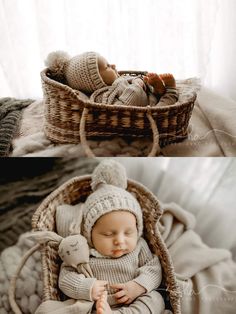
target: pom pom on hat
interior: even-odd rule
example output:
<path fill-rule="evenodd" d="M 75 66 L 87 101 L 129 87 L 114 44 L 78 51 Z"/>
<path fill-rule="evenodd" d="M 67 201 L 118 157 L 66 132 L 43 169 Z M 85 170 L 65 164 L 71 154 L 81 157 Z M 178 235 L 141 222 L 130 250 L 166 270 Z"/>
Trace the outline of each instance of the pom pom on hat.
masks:
<path fill-rule="evenodd" d="M 62 51 L 56 51 L 50 53 L 45 61 L 45 64 L 50 70 L 54 76 L 63 76 L 64 74 L 64 68 L 67 62 L 71 59 L 69 55 L 66 52 Z"/>
<path fill-rule="evenodd" d="M 114 160 L 110 160 L 108 159 L 103 161 L 95 168 L 95 169 L 92 175 L 92 181 L 91 186 L 93 191 L 95 191 L 99 185 L 100 184 L 102 183 L 111 185 L 124 189 L 128 188 L 127 187 L 127 178 L 126 171 L 123 165 L 122 165 Z"/>

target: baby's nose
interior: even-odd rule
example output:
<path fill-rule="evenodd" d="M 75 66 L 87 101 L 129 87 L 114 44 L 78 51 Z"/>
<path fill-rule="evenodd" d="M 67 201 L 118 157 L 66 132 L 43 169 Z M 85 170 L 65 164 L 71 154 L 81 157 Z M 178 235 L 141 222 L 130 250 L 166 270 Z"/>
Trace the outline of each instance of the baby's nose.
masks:
<path fill-rule="evenodd" d="M 118 235 L 115 240 L 115 245 L 118 245 L 124 243 L 124 236 L 122 235 Z"/>
<path fill-rule="evenodd" d="M 116 65 L 114 64 L 111 65 L 112 69 L 116 69 Z"/>

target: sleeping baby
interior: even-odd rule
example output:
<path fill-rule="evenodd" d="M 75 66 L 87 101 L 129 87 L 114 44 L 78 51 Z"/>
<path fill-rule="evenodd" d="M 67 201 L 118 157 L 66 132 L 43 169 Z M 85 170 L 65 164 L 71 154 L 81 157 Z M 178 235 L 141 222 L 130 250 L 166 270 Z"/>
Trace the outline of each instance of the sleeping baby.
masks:
<path fill-rule="evenodd" d="M 137 106 L 167 106 L 175 104 L 178 100 L 178 95 L 175 80 L 172 74 L 163 74 L 147 73 L 144 77 L 138 76 L 134 77 L 122 75 L 119 75 L 114 64 L 109 64 L 105 58 L 96 52 L 86 52 L 71 58 L 65 52 L 57 51 L 49 54 L 45 63 L 54 78 L 67 83 L 72 88 L 85 93 L 90 96 L 90 100 L 97 103 L 118 105 Z"/>

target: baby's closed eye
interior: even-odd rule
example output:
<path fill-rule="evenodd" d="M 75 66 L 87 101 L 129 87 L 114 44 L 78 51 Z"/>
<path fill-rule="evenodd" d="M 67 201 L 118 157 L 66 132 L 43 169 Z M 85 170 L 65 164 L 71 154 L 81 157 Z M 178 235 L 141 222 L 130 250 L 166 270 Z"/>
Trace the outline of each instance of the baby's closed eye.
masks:
<path fill-rule="evenodd" d="M 104 236 L 108 236 L 108 237 L 113 235 L 113 233 L 112 232 L 109 232 L 101 234 Z"/>
<path fill-rule="evenodd" d="M 126 231 L 125 234 L 125 235 L 129 235 L 133 234 L 133 231 L 131 229 L 130 231 Z"/>

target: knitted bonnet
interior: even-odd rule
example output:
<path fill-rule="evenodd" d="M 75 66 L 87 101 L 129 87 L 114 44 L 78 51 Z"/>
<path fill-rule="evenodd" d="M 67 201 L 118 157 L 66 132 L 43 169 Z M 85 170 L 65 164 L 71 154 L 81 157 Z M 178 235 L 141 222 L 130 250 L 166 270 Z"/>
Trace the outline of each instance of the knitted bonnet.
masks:
<path fill-rule="evenodd" d="M 87 240 L 90 246 L 92 246 L 91 239 L 91 232 L 94 225 L 101 216 L 110 212 L 118 210 L 124 210 L 132 213 L 136 216 L 138 235 L 141 236 L 143 228 L 143 222 L 142 211 L 139 203 L 135 197 L 131 193 L 126 190 L 127 186 L 127 178 L 125 168 L 119 163 L 113 160 L 108 159 L 103 161 L 97 166 L 92 174 L 92 178 L 91 187 L 93 191 L 88 197 L 84 203 L 83 226 L 83 233 Z"/>
<path fill-rule="evenodd" d="M 76 56 L 72 58 L 66 53 L 62 51 L 50 52 L 44 64 L 48 67 L 52 74 L 56 78 L 61 79 L 65 78 L 68 85 L 72 88 L 87 93 L 91 93 L 100 88 L 107 86 L 104 82 L 99 72 L 98 65 L 98 60 L 99 54 L 95 52 L 86 52 Z"/>

